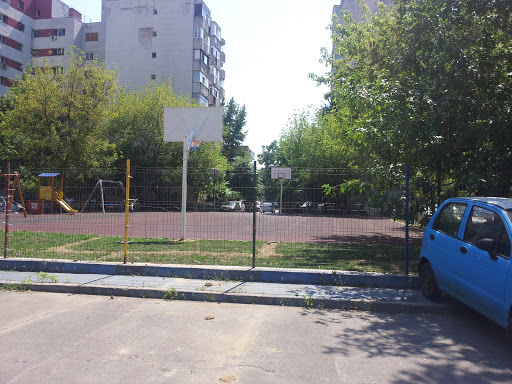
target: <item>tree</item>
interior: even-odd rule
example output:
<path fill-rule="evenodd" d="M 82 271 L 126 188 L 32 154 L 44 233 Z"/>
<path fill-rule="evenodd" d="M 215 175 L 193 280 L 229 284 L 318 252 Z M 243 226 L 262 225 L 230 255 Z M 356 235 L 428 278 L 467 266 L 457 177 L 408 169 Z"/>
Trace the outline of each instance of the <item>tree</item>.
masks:
<path fill-rule="evenodd" d="M 246 137 L 247 132 L 244 129 L 246 122 L 246 110 L 245 105 L 241 106 L 235 102 L 234 98 L 231 98 L 227 105 L 225 106 L 224 111 L 223 124 L 224 128 L 223 135 L 224 142 L 223 147 L 223 153 L 227 158 L 230 163 L 235 157 L 243 155 L 241 146 Z"/>
<path fill-rule="evenodd" d="M 331 86 L 334 109 L 332 114 L 340 114 L 341 129 L 348 133 L 357 163 L 383 169 L 410 162 L 417 182 L 427 188 L 420 192 L 442 199 L 442 194 L 488 194 L 509 195 L 512 182 L 512 171 L 508 164 L 512 158 L 512 114 L 511 110 L 512 66 L 510 51 L 512 44 L 512 3 L 502 0 L 476 0 L 471 2 L 460 0 L 397 0 L 392 8 L 381 6 L 378 13 L 372 16 L 364 9 L 362 21 L 358 23 L 347 13 L 342 23 L 336 26 L 333 35 L 337 60 L 326 53 L 324 60 L 335 69 L 330 75 L 315 78 Z"/>
<path fill-rule="evenodd" d="M 13 100 L 9 97 L 1 97 L 0 100 L 0 163 L 8 162 L 12 159 L 15 159 L 18 155 L 16 148 L 17 148 L 17 137 L 11 133 L 13 132 L 1 127 L 5 118 L 5 114 L 10 111 L 14 108 Z"/>
<path fill-rule="evenodd" d="M 192 107 L 197 105 L 186 97 L 177 96 L 171 86 L 171 81 L 158 84 L 153 81 L 142 87 L 126 90 L 117 97 L 116 102 L 111 104 L 110 119 L 107 124 L 106 135 L 110 143 L 115 144 L 121 156 L 125 159 L 129 158 L 134 165 L 140 167 L 180 167 L 182 159 L 182 143 L 167 143 L 163 141 L 164 121 L 164 109 L 175 107 Z"/>
<path fill-rule="evenodd" d="M 268 146 L 262 146 L 262 153 L 258 155 L 258 162 L 264 166 L 264 168 L 269 169 L 275 166 L 285 166 L 287 163 L 285 156 L 284 156 L 277 140 L 275 140 Z"/>
<path fill-rule="evenodd" d="M 48 169 L 109 166 L 117 159 L 115 145 L 108 142 L 104 135 L 104 122 L 108 120 L 109 105 L 118 93 L 117 74 L 115 70 L 106 69 L 104 65 L 96 62 L 85 66 L 83 53 L 71 48 L 69 52 L 68 65 L 66 70 L 52 68 L 48 63 L 41 67 L 28 67 L 21 77 L 17 79 L 8 97 L 12 98 L 14 108 L 6 112 L 1 127 L 3 134 L 15 138 L 19 145 L 16 149 L 17 157 L 9 160 L 30 167 L 39 167 L 43 164 Z"/>

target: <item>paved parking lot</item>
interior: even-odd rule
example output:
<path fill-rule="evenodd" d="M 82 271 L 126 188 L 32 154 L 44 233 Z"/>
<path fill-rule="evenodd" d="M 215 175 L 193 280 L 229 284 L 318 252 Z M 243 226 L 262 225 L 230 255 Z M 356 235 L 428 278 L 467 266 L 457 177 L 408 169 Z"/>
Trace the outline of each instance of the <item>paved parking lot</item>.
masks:
<path fill-rule="evenodd" d="M 502 330 L 486 319 L 470 311 L 461 315 L 393 314 L 202 302 L 170 301 L 151 299 L 117 298 L 47 293 L 0 291 L 0 383 L 5 384 L 44 383 L 241 383 L 351 383 L 448 383 L 475 383 L 484 384 L 512 382 L 512 351 L 505 343 Z"/>

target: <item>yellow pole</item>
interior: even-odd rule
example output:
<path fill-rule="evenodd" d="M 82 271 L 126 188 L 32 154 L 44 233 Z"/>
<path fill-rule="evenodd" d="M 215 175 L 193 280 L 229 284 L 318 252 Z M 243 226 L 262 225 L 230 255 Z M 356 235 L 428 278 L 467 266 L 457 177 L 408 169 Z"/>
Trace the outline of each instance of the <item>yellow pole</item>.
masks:
<path fill-rule="evenodd" d="M 129 217 L 129 204 L 130 176 L 130 159 L 127 159 L 126 168 L 127 166 L 126 177 L 126 185 L 125 208 L 125 216 L 124 251 L 124 264 L 128 263 L 127 262 L 128 250 L 128 239 Z"/>

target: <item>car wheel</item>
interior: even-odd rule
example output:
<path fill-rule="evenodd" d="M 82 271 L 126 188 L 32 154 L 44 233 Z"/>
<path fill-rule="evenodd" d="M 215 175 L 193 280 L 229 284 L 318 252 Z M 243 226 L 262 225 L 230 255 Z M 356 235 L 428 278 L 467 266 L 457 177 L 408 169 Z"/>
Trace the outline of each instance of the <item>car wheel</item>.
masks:
<path fill-rule="evenodd" d="M 433 300 L 439 299 L 441 292 L 438 287 L 436 279 L 432 268 L 430 262 L 426 262 L 421 266 L 420 275 L 420 284 L 423 295 L 428 299 Z"/>

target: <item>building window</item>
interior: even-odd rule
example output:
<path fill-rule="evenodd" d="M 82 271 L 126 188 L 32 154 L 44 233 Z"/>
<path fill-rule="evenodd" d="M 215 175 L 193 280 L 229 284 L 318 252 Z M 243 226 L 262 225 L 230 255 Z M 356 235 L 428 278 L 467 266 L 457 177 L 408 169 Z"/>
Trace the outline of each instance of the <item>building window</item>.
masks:
<path fill-rule="evenodd" d="M 158 13 L 157 9 L 153 9 L 153 15 L 157 15 Z"/>
<path fill-rule="evenodd" d="M 19 22 L 18 25 L 18 29 L 23 32 L 25 29 L 25 25 L 23 23 Z"/>
<path fill-rule="evenodd" d="M 193 94 L 193 98 L 202 106 L 208 107 L 208 100 L 204 95 L 200 94 Z"/>
<path fill-rule="evenodd" d="M 3 14 L 1 14 L 1 19 L 3 23 L 7 24 L 8 22 L 8 16 L 7 16 Z"/>
<path fill-rule="evenodd" d="M 156 52 L 152 52 L 152 58 L 156 58 L 157 55 Z"/>
<path fill-rule="evenodd" d="M 6 78 L 2 76 L 0 76 L 0 85 L 1 85 L 5 86 L 6 84 L 6 80 L 5 80 Z"/>
<path fill-rule="evenodd" d="M 17 63 L 17 68 L 19 71 L 23 71 L 23 65 L 21 63 Z"/>
<path fill-rule="evenodd" d="M 151 75 L 151 79 L 154 80 L 156 80 L 156 75 Z"/>
<path fill-rule="evenodd" d="M 198 83 L 202 83 L 205 87 L 209 88 L 209 79 L 200 71 L 194 71 L 193 74 L 193 82 Z"/>
<path fill-rule="evenodd" d="M 92 52 L 87 52 L 86 55 L 86 60 L 94 60 L 94 53 Z"/>
<path fill-rule="evenodd" d="M 194 38 L 204 38 L 204 32 L 203 28 L 199 27 L 195 27 L 194 30 Z"/>
<path fill-rule="evenodd" d="M 39 57 L 38 56 L 39 51 L 36 49 L 32 49 L 31 54 L 31 56 L 35 57 Z"/>
<path fill-rule="evenodd" d="M 65 36 L 65 29 L 61 28 L 63 29 L 55 29 L 54 32 L 54 36 Z"/>
<path fill-rule="evenodd" d="M 157 31 L 153 31 L 153 37 L 156 37 L 157 35 Z"/>
<path fill-rule="evenodd" d="M 24 10 L 24 2 L 20 0 L 18 2 L 18 9 L 20 10 Z"/>
<path fill-rule="evenodd" d="M 85 40 L 86 42 L 91 41 L 98 41 L 98 32 L 95 32 L 91 33 L 86 33 L 85 38 Z"/>
<path fill-rule="evenodd" d="M 64 55 L 64 48 L 57 48 L 52 51 L 49 51 L 49 54 L 53 56 L 57 56 Z"/>
<path fill-rule="evenodd" d="M 23 50 L 23 44 L 19 43 L 18 44 L 18 50 L 21 51 Z"/>
<path fill-rule="evenodd" d="M 33 30 L 33 37 L 35 38 L 39 37 L 39 30 Z"/>
<path fill-rule="evenodd" d="M 0 43 L 2 44 L 6 44 L 6 37 L 4 35 L 0 35 Z"/>
<path fill-rule="evenodd" d="M 36 9 L 35 12 L 35 17 L 40 17 L 41 14 L 40 9 Z"/>

